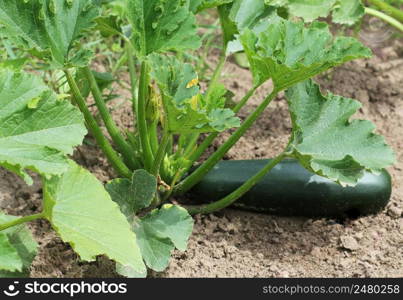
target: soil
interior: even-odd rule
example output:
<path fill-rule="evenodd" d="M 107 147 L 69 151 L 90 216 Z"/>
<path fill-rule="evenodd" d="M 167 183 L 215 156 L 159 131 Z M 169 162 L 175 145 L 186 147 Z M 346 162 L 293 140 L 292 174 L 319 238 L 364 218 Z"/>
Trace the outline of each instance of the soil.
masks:
<path fill-rule="evenodd" d="M 186 252 L 175 251 L 167 271 L 157 274 L 151 272 L 150 277 L 403 277 L 403 271 L 403 138 L 403 43 L 392 37 L 383 41 L 382 45 L 369 43 L 376 55 L 370 59 L 351 62 L 329 72 L 317 79 L 323 87 L 334 93 L 360 100 L 363 106 L 357 116 L 373 121 L 377 126 L 377 131 L 385 136 L 387 141 L 395 150 L 398 162 L 389 170 L 393 178 L 393 193 L 391 201 L 385 210 L 378 214 L 354 219 L 315 219 L 273 216 L 228 209 L 215 214 L 196 217 L 194 230 Z M 36 221 L 28 224 L 40 246 L 38 255 L 31 268 L 31 277 L 116 277 L 113 263 L 103 256 L 93 263 L 82 263 L 72 249 L 59 239 L 46 221 Z M 286 143 L 291 128 L 286 104 L 281 94 L 255 125 L 227 155 L 225 159 L 247 159 L 272 157 L 281 150 Z M 22 180 L 0 168 L 0 208 L 10 214 L 23 215 L 41 211 L 41 187 L 38 179 L 30 188 Z M 104 183 L 115 176 L 108 166 L 106 161 L 94 145 L 84 145 L 75 153 L 74 158 L 93 172 Z M 233 92 L 238 100 L 251 85 L 250 71 L 240 68 L 230 59 L 224 70 L 224 84 Z M 123 104 L 113 115 L 122 127 L 130 126 L 131 111 L 128 105 Z M 241 113 L 243 119 L 271 89 L 269 84 L 262 88 Z M 229 133 L 224 133 L 211 150 L 228 137 Z M 218 55 L 213 52 L 208 56 L 212 65 Z"/>

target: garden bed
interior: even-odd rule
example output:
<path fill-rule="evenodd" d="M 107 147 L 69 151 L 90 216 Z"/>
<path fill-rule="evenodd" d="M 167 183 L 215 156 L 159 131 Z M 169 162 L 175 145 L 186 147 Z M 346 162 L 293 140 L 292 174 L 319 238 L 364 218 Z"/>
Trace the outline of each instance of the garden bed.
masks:
<path fill-rule="evenodd" d="M 379 46 L 373 49 L 376 55 L 372 59 L 354 61 L 327 73 L 319 79 L 323 87 L 335 93 L 360 100 L 364 104 L 358 116 L 373 121 L 397 154 L 397 163 L 389 170 L 393 178 L 393 191 L 391 204 L 379 215 L 341 220 L 325 219 L 290 218 L 251 213 L 228 209 L 216 214 L 197 217 L 187 252 L 175 252 L 167 270 L 162 273 L 149 275 L 161 277 L 368 277 L 403 277 L 403 263 L 401 249 L 403 241 L 403 221 L 402 217 L 403 201 L 403 52 L 402 43 L 396 40 L 393 45 Z M 39 253 L 31 268 L 31 277 L 111 277 L 118 276 L 114 271 L 114 264 L 105 258 L 100 258 L 94 263 L 81 263 L 75 253 L 56 236 L 48 223 L 42 220 L 29 224 L 40 246 Z M 280 97 L 227 155 L 225 159 L 247 159 L 272 157 L 285 147 L 291 127 L 285 101 Z M 30 187 L 13 174 L 0 169 L 0 207 L 9 214 L 24 215 L 41 211 L 41 188 L 38 180 Z M 94 146 L 82 146 L 75 154 L 76 161 L 86 166 L 103 182 L 115 177 L 99 150 Z M 224 70 L 224 84 L 237 95 L 245 94 L 251 83 L 250 73 L 230 61 Z M 260 89 L 241 114 L 246 117 L 248 111 L 252 110 L 267 93 L 267 86 Z M 129 105 L 124 105 L 113 114 L 122 126 L 130 125 L 125 123 L 131 110 Z M 222 142 L 230 133 L 223 133 L 217 143 Z M 213 52 L 210 58 L 212 63 L 217 57 Z"/>

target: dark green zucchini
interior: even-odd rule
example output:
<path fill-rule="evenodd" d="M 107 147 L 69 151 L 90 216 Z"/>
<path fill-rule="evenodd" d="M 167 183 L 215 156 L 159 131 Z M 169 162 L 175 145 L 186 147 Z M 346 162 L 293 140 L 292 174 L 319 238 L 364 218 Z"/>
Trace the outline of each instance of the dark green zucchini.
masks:
<path fill-rule="evenodd" d="M 337 217 L 356 216 L 375 213 L 383 209 L 390 199 L 391 191 L 391 177 L 386 170 L 377 175 L 367 172 L 355 187 L 343 187 L 323 177 L 314 174 L 306 170 L 295 160 L 287 159 L 280 163 L 253 188 L 234 204 L 237 207 L 253 211 L 266 212 L 271 214 L 291 216 L 325 217 Z M 262 168 L 269 160 L 231 160 L 229 161 L 222 161 L 211 171 L 205 177 L 199 184 L 192 189 L 190 194 L 198 201 L 213 201 L 221 199 L 233 191 Z"/>

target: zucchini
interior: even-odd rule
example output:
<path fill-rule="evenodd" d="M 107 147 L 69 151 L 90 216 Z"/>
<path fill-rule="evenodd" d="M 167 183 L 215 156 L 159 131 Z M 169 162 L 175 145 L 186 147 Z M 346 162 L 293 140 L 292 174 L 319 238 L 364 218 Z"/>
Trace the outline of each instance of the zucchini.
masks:
<path fill-rule="evenodd" d="M 280 163 L 256 185 L 240 199 L 235 202 L 234 206 L 244 209 L 272 214 L 289 216 L 324 217 L 354 217 L 378 212 L 385 207 L 391 197 L 391 177 L 385 169 L 378 175 L 366 172 L 355 187 L 344 187 L 323 177 L 313 174 L 301 166 L 297 160 L 287 159 Z M 233 191 L 267 164 L 268 160 L 232 160 L 219 162 L 214 169 L 209 172 L 200 183 L 191 190 L 192 198 L 199 201 L 215 201 L 224 197 Z"/>

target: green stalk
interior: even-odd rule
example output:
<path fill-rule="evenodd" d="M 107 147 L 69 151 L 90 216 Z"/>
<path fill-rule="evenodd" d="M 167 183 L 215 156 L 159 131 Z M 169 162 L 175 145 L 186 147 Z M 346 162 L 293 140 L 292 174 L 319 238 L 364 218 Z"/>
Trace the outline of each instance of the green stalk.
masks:
<path fill-rule="evenodd" d="M 228 151 L 244 134 L 253 124 L 271 102 L 277 95 L 277 90 L 275 89 L 271 93 L 244 122 L 230 137 L 225 143 L 221 145 L 215 153 L 211 156 L 198 168 L 191 174 L 187 177 L 174 188 L 174 193 L 178 194 L 182 194 L 189 190 L 203 178 L 222 158 Z"/>
<path fill-rule="evenodd" d="M 188 157 L 194 152 L 197 142 L 199 138 L 200 134 L 194 133 L 191 137 L 188 144 L 186 146 L 183 150 L 183 155 L 184 157 Z"/>
<path fill-rule="evenodd" d="M 158 138 L 158 120 L 151 122 L 149 130 L 149 135 L 150 143 L 153 154 L 154 156 L 157 152 L 159 147 Z"/>
<path fill-rule="evenodd" d="M 168 200 L 172 194 L 173 192 L 173 188 L 177 182 L 180 178 L 181 173 L 179 172 L 177 172 L 174 176 L 171 182 L 169 191 L 166 192 L 163 196 L 162 201 L 164 202 Z"/>
<path fill-rule="evenodd" d="M 187 173 L 192 166 L 201 156 L 212 143 L 214 140 L 219 134 L 220 133 L 216 132 L 208 135 L 208 137 L 204 139 L 202 143 L 193 151 L 188 153 L 187 157 L 189 154 L 189 163 L 187 167 L 182 170 L 178 176 L 179 178 L 183 177 L 183 175 Z M 247 102 L 254 93 L 258 87 L 259 86 L 254 86 L 256 87 L 251 88 L 241 100 L 234 108 L 233 111 L 237 114 Z"/>
<path fill-rule="evenodd" d="M 147 123 L 146 118 L 146 109 L 147 103 L 149 96 L 149 85 L 150 81 L 149 74 L 149 67 L 146 61 L 143 61 L 141 65 L 141 70 L 139 86 L 138 102 L 137 106 L 138 110 L 137 115 L 137 123 L 144 159 L 144 165 L 147 170 L 151 170 L 152 164 L 154 160 L 150 143 L 149 139 Z"/>
<path fill-rule="evenodd" d="M 211 79 L 210 82 L 210 83 L 205 95 L 206 99 L 207 99 L 210 97 L 214 87 L 218 81 L 221 75 L 221 73 L 226 61 L 226 49 L 223 49 L 220 55 L 219 60 L 217 64 Z"/>
<path fill-rule="evenodd" d="M 169 143 L 171 134 L 169 132 L 167 128 L 167 126 L 165 126 L 162 138 L 157 153 L 155 157 L 154 163 L 151 170 L 151 174 L 158 176 L 161 165 L 162 162 L 165 156 L 167 147 Z"/>
<path fill-rule="evenodd" d="M 138 119 L 138 108 L 137 106 L 138 104 L 136 92 L 137 80 L 138 82 L 135 65 L 134 56 L 131 46 L 129 41 L 126 47 L 127 51 L 126 50 L 129 71 L 130 81 L 131 87 L 130 87 L 132 98 L 132 107 L 133 115 L 136 116 L 137 121 Z"/>
<path fill-rule="evenodd" d="M 233 109 L 234 112 L 237 113 L 241 110 L 251 97 L 255 92 L 260 85 L 257 85 L 248 90 L 248 91 L 245 95 L 238 103 Z"/>
<path fill-rule="evenodd" d="M 400 22 L 403 22 L 403 11 L 399 9 L 394 7 L 383 1 L 379 0 L 368 0 L 368 2 L 384 12 L 388 15 L 392 17 Z"/>
<path fill-rule="evenodd" d="M 188 210 L 191 215 L 200 214 L 205 214 L 214 212 L 222 209 L 229 206 L 242 196 L 247 192 L 256 184 L 271 170 L 280 162 L 285 158 L 286 154 L 284 152 L 278 156 L 265 165 L 262 169 L 238 188 L 234 191 L 222 199 L 212 203 L 204 205 L 194 206 L 185 206 Z"/>
<path fill-rule="evenodd" d="M 397 20 L 388 15 L 374 9 L 367 7 L 365 9 L 365 13 L 376 17 L 380 19 L 393 26 L 402 32 L 403 32 L 403 24 L 401 23 Z"/>
<path fill-rule="evenodd" d="M 121 56 L 113 67 L 112 70 L 112 74 L 116 74 L 117 71 L 127 62 L 128 58 L 127 52 L 123 52 L 122 56 Z"/>
<path fill-rule="evenodd" d="M 44 213 L 42 211 L 42 213 L 26 216 L 17 218 L 8 222 L 1 224 L 0 225 L 0 231 L 2 231 L 11 227 L 15 226 L 28 222 L 45 217 Z"/>
<path fill-rule="evenodd" d="M 167 150 L 167 154 L 170 155 L 173 153 L 173 146 L 174 142 L 173 135 L 171 135 L 168 143 Z"/>
<path fill-rule="evenodd" d="M 113 120 L 107 107 L 103 99 L 103 97 L 93 74 L 88 66 L 83 69 L 86 78 L 90 84 L 91 90 L 94 97 L 95 102 L 98 109 L 102 118 L 106 128 L 116 146 L 131 169 L 138 169 L 140 166 L 139 162 L 135 161 L 133 157 L 132 149 L 121 134 L 119 129 Z"/>
<path fill-rule="evenodd" d="M 86 122 L 87 127 L 96 140 L 98 145 L 106 156 L 108 160 L 119 175 L 123 177 L 131 178 L 131 172 L 118 155 L 104 136 L 101 129 L 92 115 L 87 106 L 85 100 L 81 94 L 81 93 L 74 78 L 71 74 L 69 70 L 64 70 L 69 85 L 71 89 L 75 101 L 77 105 L 83 114 Z"/>

